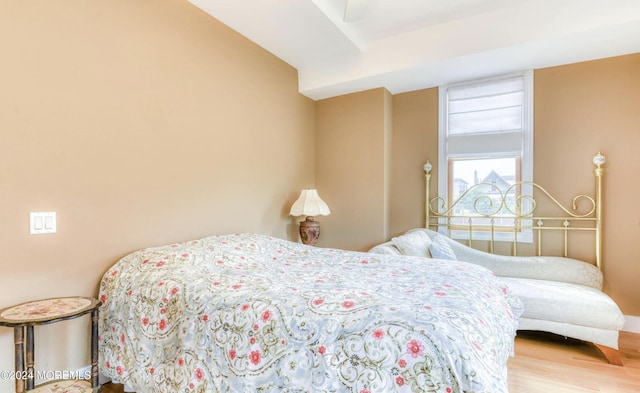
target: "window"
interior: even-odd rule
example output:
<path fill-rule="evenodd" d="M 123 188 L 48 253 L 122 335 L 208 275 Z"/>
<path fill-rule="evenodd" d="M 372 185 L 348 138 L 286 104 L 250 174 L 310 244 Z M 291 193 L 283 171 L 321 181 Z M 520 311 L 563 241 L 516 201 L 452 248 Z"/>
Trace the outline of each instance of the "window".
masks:
<path fill-rule="evenodd" d="M 439 174 L 438 195 L 445 196 L 449 205 L 466 192 L 465 203 L 457 204 L 455 214 L 483 216 L 483 214 L 496 213 L 491 210 L 500 204 L 491 203 L 492 198 L 498 199 L 508 190 L 505 202 L 513 201 L 521 195 L 532 195 L 531 187 L 512 187 L 515 182 L 533 180 L 533 74 L 531 70 L 518 74 L 449 85 L 440 87 L 439 146 Z M 495 224 L 510 227 L 511 231 L 498 231 L 496 240 L 513 240 L 513 219 L 504 218 Z M 482 199 L 482 203 L 472 202 L 472 195 L 479 192 L 491 197 Z M 468 238 L 468 231 L 454 231 L 450 234 L 456 238 Z M 532 241 L 532 233 L 518 234 L 518 241 Z M 480 232 L 473 235 L 475 239 L 488 238 Z M 508 209 L 504 209 L 497 214 L 508 216 Z"/>

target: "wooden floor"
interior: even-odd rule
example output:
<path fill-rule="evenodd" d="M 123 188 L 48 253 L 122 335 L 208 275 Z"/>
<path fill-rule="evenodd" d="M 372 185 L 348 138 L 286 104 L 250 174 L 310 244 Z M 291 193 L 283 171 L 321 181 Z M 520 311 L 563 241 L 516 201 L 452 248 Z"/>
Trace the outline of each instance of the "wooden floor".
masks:
<path fill-rule="evenodd" d="M 622 332 L 619 340 L 624 367 L 609 365 L 594 345 L 549 334 L 537 332 L 520 332 L 516 338 L 515 355 L 508 363 L 509 393 L 582 393 L 586 392 L 619 393 L 640 393 L 640 335 Z M 123 393 L 122 385 L 106 384 L 101 393 Z"/>
<path fill-rule="evenodd" d="M 539 332 L 520 332 L 516 340 L 515 357 L 508 362 L 508 380 L 510 393 L 579 393 L 590 392 L 623 393 L 640 393 L 640 334 L 621 332 L 619 342 L 624 367 L 610 365 L 595 346 L 579 341 Z"/>

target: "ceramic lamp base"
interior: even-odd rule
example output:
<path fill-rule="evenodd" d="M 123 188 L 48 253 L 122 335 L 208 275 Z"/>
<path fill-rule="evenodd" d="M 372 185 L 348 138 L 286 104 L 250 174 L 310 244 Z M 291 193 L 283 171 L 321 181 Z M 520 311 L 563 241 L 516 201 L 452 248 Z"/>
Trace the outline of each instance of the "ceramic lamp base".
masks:
<path fill-rule="evenodd" d="M 300 221 L 299 231 L 301 239 L 304 244 L 309 245 L 315 246 L 318 241 L 320 233 L 320 223 L 314 220 L 314 217 L 308 216 L 305 221 Z"/>

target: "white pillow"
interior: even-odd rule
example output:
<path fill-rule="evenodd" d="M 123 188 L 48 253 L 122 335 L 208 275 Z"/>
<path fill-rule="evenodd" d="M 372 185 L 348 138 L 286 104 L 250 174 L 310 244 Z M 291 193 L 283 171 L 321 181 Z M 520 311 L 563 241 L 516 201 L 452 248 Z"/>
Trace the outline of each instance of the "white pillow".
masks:
<path fill-rule="evenodd" d="M 439 234 L 435 234 L 433 238 L 430 247 L 431 256 L 436 259 L 457 260 L 456 256 L 451 247 L 447 242 L 447 238 Z"/>
<path fill-rule="evenodd" d="M 400 251 L 404 255 L 427 257 L 431 257 L 429 250 L 431 243 L 431 239 L 428 234 L 422 231 L 413 231 L 391 239 L 393 243 Z"/>

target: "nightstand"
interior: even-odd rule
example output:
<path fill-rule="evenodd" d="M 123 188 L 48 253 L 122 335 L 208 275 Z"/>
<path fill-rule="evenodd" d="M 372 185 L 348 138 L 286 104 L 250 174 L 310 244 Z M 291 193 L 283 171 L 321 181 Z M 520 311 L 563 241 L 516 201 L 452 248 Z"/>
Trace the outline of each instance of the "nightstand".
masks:
<path fill-rule="evenodd" d="M 15 361 L 15 373 L 10 373 L 15 379 L 16 393 L 33 392 L 53 392 L 94 393 L 99 391 L 98 380 L 98 309 L 101 304 L 97 299 L 86 297 L 62 297 L 41 300 L 24 303 L 0 310 L 0 326 L 14 327 Z M 76 318 L 86 314 L 91 314 L 91 373 L 89 381 L 85 376 L 76 375 L 72 372 L 55 372 L 70 379 L 56 380 L 35 386 L 34 355 L 34 326 L 48 324 Z"/>

